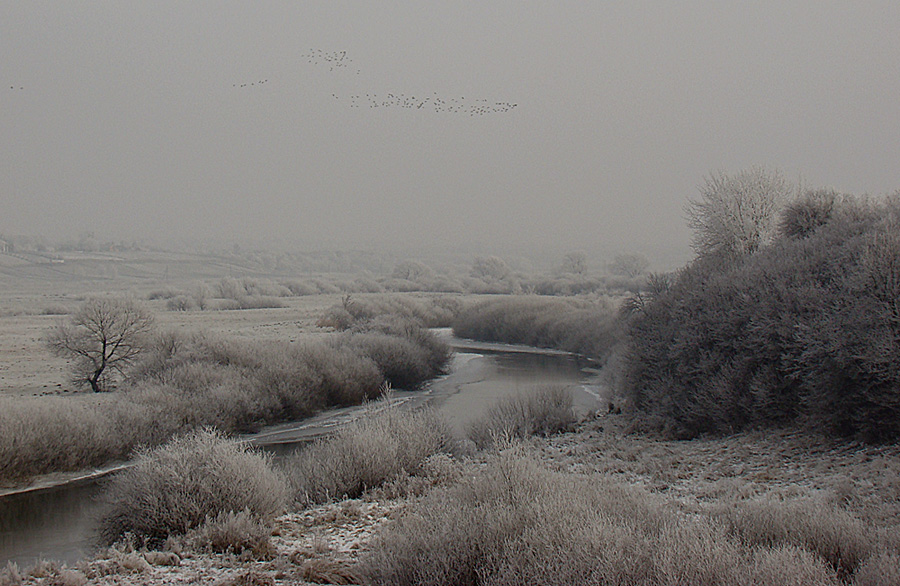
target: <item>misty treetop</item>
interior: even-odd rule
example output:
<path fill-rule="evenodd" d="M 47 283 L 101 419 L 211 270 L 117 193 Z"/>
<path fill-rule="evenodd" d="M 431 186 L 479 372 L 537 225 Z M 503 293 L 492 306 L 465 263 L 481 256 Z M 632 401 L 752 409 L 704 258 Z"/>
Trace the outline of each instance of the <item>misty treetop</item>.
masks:
<path fill-rule="evenodd" d="M 770 171 L 758 166 L 732 175 L 727 175 L 721 172 L 711 174 L 700 188 L 700 198 L 689 201 L 686 207 L 690 226 L 693 230 L 692 246 L 698 255 L 722 254 L 737 255 L 752 253 L 773 241 L 777 231 L 777 218 L 781 209 L 791 196 L 794 189 L 778 171 Z"/>
<path fill-rule="evenodd" d="M 844 435 L 879 441 L 900 437 L 900 195 L 874 201 L 824 191 L 810 192 L 780 208 L 769 206 L 788 192 L 779 176 L 753 173 L 736 177 L 715 176 L 704 189 L 722 190 L 739 199 L 747 195 L 767 203 L 752 206 L 753 215 L 712 222 L 713 216 L 735 214 L 748 209 L 723 201 L 721 208 L 701 207 L 707 223 L 693 223 L 700 232 L 697 259 L 632 306 L 623 387 L 646 425 L 678 437 L 692 437 L 705 432 L 727 433 L 751 426 L 803 423 Z M 735 231 L 729 237 L 723 227 Z"/>

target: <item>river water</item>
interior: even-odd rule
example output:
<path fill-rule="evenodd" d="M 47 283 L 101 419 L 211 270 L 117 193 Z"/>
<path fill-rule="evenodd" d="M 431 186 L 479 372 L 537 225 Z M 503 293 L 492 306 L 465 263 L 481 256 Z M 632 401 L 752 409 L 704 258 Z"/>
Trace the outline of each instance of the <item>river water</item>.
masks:
<path fill-rule="evenodd" d="M 270 426 L 244 440 L 281 456 L 312 440 L 329 434 L 339 427 L 362 416 L 368 411 L 400 406 L 410 408 L 428 405 L 440 411 L 460 435 L 487 408 L 503 396 L 540 386 L 563 386 L 571 391 L 576 411 L 583 414 L 606 405 L 594 365 L 587 361 L 564 353 L 500 344 L 484 344 L 452 338 L 448 331 L 439 331 L 455 349 L 449 374 L 433 381 L 424 389 L 417 391 L 394 391 L 388 399 L 371 405 L 333 410 L 304 421 Z M 97 478 L 0 497 L 0 567 L 11 561 L 28 568 L 42 558 L 71 564 L 90 555 L 95 547 L 96 518 L 100 508 L 103 480 Z"/>

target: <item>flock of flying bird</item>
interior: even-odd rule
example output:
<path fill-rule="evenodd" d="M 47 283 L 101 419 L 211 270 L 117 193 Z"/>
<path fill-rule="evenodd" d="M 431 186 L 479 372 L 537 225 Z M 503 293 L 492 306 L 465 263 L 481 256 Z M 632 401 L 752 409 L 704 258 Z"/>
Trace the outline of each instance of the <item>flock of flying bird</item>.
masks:
<path fill-rule="evenodd" d="M 421 97 L 410 95 L 389 93 L 385 96 L 380 96 L 376 94 L 354 95 L 349 96 L 350 108 L 359 108 L 365 106 L 370 108 L 391 107 L 420 110 L 424 108 L 439 112 L 468 114 L 470 116 L 479 116 L 509 112 L 518 105 L 510 102 L 500 102 L 490 103 L 485 99 L 468 100 L 464 97 L 443 99 L 435 93 L 431 96 Z M 335 94 L 331 95 L 336 99 L 341 99 Z"/>
<path fill-rule="evenodd" d="M 237 87 L 242 88 L 259 85 L 262 85 L 269 82 L 268 78 L 263 80 L 261 80 L 253 82 L 238 84 L 232 84 L 232 87 Z"/>
<path fill-rule="evenodd" d="M 324 65 L 329 67 L 329 71 L 333 71 L 337 68 L 347 68 L 354 61 L 347 57 L 346 51 L 338 51 L 328 52 L 317 49 L 310 49 L 310 51 L 301 57 L 306 58 L 308 63 L 314 65 Z M 360 73 L 360 69 L 356 69 L 356 75 Z"/>
<path fill-rule="evenodd" d="M 350 108 L 397 108 L 421 110 L 479 116 L 509 112 L 518 106 L 514 102 L 501 102 L 489 103 L 486 99 L 467 100 L 463 97 L 443 99 L 435 93 L 427 97 L 389 93 L 385 95 L 369 94 L 358 94 L 343 98 L 333 93 L 332 97 L 348 103 Z M 348 57 L 346 51 L 335 51 L 329 52 L 318 49 L 311 49 L 302 56 L 311 65 L 329 67 L 329 71 L 349 67 L 353 60 Z M 247 88 L 261 86 L 268 83 L 269 78 L 250 82 L 231 84 L 235 88 Z M 16 90 L 16 86 L 10 86 L 9 90 Z M 361 72 L 357 68 L 356 75 Z M 24 90 L 24 86 L 17 89 Z"/>
<path fill-rule="evenodd" d="M 400 108 L 412 110 L 429 110 L 440 113 L 448 113 L 479 116 L 511 112 L 518 105 L 514 102 L 497 102 L 491 103 L 484 99 L 467 100 L 463 97 L 459 98 L 442 98 L 436 92 L 428 96 L 415 96 L 402 93 L 381 95 L 375 94 L 357 94 L 344 97 L 332 93 L 333 98 L 348 104 L 350 108 Z M 345 51 L 324 51 L 320 49 L 310 49 L 303 57 L 309 65 L 328 67 L 329 73 L 343 68 L 348 70 L 353 61 Z M 260 86 L 268 82 L 268 78 L 260 81 L 245 83 L 234 83 L 231 87 L 246 88 Z M 359 74 L 360 70 L 356 69 L 355 74 Z"/>

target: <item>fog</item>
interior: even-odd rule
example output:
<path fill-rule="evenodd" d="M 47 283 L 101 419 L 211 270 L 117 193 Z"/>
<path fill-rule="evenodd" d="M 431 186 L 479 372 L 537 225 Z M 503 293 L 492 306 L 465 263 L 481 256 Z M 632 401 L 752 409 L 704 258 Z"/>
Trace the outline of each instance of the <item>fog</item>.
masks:
<path fill-rule="evenodd" d="M 593 252 L 642 251 L 650 256 L 690 254 L 683 206 L 711 170 L 736 171 L 756 164 L 781 169 L 789 180 L 856 193 L 882 194 L 900 188 L 900 4 L 888 2 L 757 2 L 734 5 L 717 2 L 350 2 L 332 0 L 295 2 L 3 2 L 0 6 L 0 233 L 70 237 L 89 231 L 113 240 L 251 242 L 277 240 L 303 247 L 376 248 L 419 251 L 458 247 Z"/>

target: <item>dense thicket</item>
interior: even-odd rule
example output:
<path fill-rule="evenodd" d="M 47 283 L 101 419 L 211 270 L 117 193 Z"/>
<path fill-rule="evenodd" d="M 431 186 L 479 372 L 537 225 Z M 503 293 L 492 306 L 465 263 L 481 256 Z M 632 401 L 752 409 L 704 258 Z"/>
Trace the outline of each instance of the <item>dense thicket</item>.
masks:
<path fill-rule="evenodd" d="M 724 433 L 750 426 L 802 422 L 841 434 L 877 440 L 900 438 L 900 196 L 876 202 L 818 192 L 789 205 L 781 217 L 781 238 L 753 254 L 726 258 L 711 255 L 699 258 L 650 296 L 633 305 L 623 386 L 638 414 L 650 425 L 680 438 L 708 432 Z"/>

